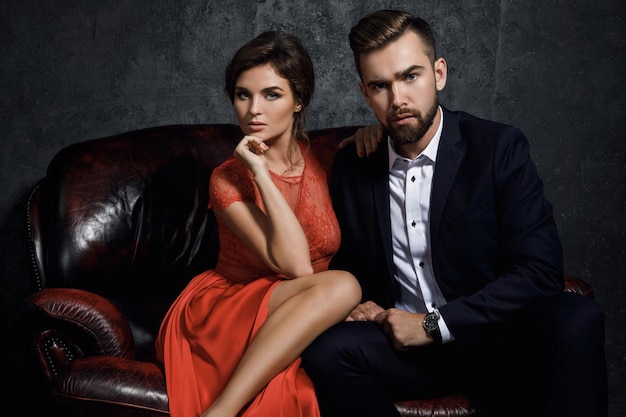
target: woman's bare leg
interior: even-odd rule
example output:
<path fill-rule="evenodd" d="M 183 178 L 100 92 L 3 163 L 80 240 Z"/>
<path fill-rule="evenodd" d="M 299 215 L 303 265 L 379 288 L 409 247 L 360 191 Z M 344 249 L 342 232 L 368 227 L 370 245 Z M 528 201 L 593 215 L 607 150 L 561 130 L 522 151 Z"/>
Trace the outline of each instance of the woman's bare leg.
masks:
<path fill-rule="evenodd" d="M 203 413 L 200 417 L 235 417 L 240 410 L 259 393 L 272 378 L 294 361 L 313 340 L 326 329 L 344 319 L 360 301 L 361 293 L 358 282 L 351 274 L 341 271 L 327 271 L 317 274 L 282 282 L 274 289 L 270 299 L 269 316 L 246 351 L 239 364 L 223 391 L 209 409 Z"/>

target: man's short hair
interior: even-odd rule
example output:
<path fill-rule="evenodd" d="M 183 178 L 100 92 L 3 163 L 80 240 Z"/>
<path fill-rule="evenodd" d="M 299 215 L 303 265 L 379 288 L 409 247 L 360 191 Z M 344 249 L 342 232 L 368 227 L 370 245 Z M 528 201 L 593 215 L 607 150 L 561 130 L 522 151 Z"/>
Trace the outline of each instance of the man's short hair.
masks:
<path fill-rule="evenodd" d="M 401 37 L 409 30 L 415 32 L 422 40 L 425 47 L 425 52 L 434 63 L 436 55 L 436 50 L 434 36 L 430 26 L 426 21 L 407 12 L 396 10 L 379 10 L 364 17 L 353 27 L 349 35 L 350 46 L 353 52 L 356 67 L 359 74 L 361 76 L 360 59 L 361 54 L 377 50 L 382 48 Z"/>

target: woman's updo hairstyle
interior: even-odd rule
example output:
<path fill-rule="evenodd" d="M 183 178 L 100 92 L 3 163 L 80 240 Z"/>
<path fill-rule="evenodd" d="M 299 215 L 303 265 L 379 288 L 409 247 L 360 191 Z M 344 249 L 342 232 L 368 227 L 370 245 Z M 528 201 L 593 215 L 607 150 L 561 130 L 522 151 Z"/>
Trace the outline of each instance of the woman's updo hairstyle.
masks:
<path fill-rule="evenodd" d="M 289 81 L 295 101 L 300 104 L 302 108 L 300 112 L 294 113 L 293 136 L 298 139 L 305 140 L 304 126 L 306 110 L 311 100 L 314 89 L 314 70 L 312 60 L 298 38 L 292 35 L 274 31 L 267 31 L 251 40 L 238 49 L 225 71 L 225 90 L 230 100 L 234 103 L 236 82 L 241 73 L 249 69 L 270 63 L 278 74 Z"/>

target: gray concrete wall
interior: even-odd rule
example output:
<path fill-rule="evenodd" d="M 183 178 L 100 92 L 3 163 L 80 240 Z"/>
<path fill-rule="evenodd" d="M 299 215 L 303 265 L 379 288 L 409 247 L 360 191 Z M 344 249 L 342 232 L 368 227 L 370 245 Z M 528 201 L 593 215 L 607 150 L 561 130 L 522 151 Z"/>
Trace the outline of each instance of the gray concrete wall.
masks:
<path fill-rule="evenodd" d="M 433 24 L 439 44 L 439 54 L 448 58 L 449 82 L 441 97 L 443 105 L 518 126 L 526 133 L 555 211 L 565 250 L 566 272 L 590 281 L 607 316 L 607 350 L 611 392 L 610 417 L 626 416 L 626 350 L 625 288 L 626 170 L 624 136 L 626 125 L 624 92 L 626 15 L 622 0 L 509 0 L 426 1 L 289 0 L 86 1 L 0 0 L 0 247 L 0 309 L 4 335 L 16 328 L 14 308 L 27 289 L 24 273 L 27 264 L 22 255 L 21 201 L 29 188 L 45 174 L 47 164 L 57 151 L 71 143 L 134 129 L 163 124 L 236 122 L 223 91 L 223 68 L 237 47 L 263 30 L 276 29 L 294 33 L 304 41 L 314 58 L 317 74 L 317 89 L 310 113 L 309 128 L 374 123 L 374 117 L 361 98 L 346 36 L 350 28 L 365 13 L 381 8 L 402 8 L 420 15 Z M 2 343 L 6 359 L 18 350 L 14 345 Z"/>

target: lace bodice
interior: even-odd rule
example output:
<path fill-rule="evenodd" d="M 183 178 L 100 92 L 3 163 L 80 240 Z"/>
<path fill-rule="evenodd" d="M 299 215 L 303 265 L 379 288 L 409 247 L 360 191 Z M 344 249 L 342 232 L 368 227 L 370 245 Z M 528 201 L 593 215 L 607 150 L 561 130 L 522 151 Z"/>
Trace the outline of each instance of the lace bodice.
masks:
<path fill-rule="evenodd" d="M 282 176 L 272 173 L 272 179 L 286 199 L 303 228 L 309 245 L 313 267 L 316 272 L 327 269 L 331 258 L 339 247 L 340 239 L 339 227 L 333 211 L 328 188 L 327 172 L 330 163 L 329 156 L 317 154 L 314 147 L 306 149 L 300 144 L 305 163 L 303 173 L 299 176 Z M 210 208 L 224 209 L 234 202 L 239 201 L 251 202 L 264 210 L 261 198 L 250 171 L 235 157 L 231 157 L 213 171 L 210 183 Z M 216 269 L 231 279 L 238 282 L 247 282 L 259 277 L 275 274 L 218 218 L 220 252 Z"/>

